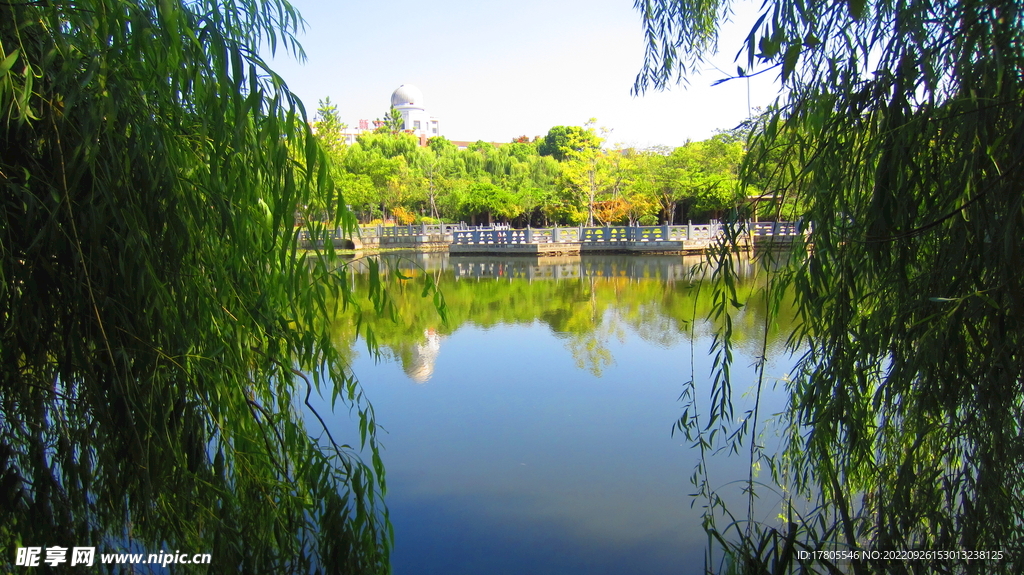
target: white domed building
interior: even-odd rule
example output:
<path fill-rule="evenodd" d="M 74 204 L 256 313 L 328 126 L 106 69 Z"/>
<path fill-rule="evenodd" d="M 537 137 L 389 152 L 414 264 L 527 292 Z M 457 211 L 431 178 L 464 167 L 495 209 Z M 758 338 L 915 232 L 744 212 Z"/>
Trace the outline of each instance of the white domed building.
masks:
<path fill-rule="evenodd" d="M 390 105 L 401 113 L 404 123 L 404 129 L 409 130 L 422 139 L 435 137 L 440 135 L 439 120 L 426 113 L 422 92 L 415 85 L 403 84 L 392 93 Z"/>

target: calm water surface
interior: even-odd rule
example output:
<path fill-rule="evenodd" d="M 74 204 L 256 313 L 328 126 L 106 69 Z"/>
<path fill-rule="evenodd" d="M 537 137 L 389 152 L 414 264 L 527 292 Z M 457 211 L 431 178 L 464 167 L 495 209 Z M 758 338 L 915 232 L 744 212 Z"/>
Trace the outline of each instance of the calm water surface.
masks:
<path fill-rule="evenodd" d="M 373 404 L 380 426 L 388 483 L 387 501 L 396 535 L 393 562 L 395 574 L 700 574 L 707 540 L 700 523 L 700 503 L 692 505 L 690 478 L 698 455 L 681 436 L 672 437 L 671 428 L 683 410 L 678 398 L 693 374 L 705 402 L 710 389 L 712 327 L 703 319 L 710 304 L 706 287 L 701 294 L 687 277 L 695 261 L 678 256 L 623 256 L 528 259 L 450 258 L 429 253 L 384 261 L 385 267 L 402 268 L 406 276 L 432 275 L 444 293 L 449 312 L 449 325 L 442 324 L 429 298 L 421 298 L 418 287 L 392 289 L 400 322 L 374 322 L 384 356 L 376 360 L 350 334 L 339 333 L 339 341 L 351 346 L 353 369 Z M 736 321 L 740 332 L 734 384 L 738 394 L 751 389 L 763 315 L 752 305 Z M 741 502 L 739 487 L 725 485 L 746 478 L 748 467 L 744 459 L 717 457 L 712 464 L 712 481 Z M 789 369 L 788 358 L 768 365 L 769 387 Z M 768 394 L 766 413 L 779 412 L 785 402 L 781 388 Z M 338 412 L 339 427 L 352 428 L 348 413 Z M 773 355 L 782 357 L 780 343 L 772 339 Z M 341 321 L 340 332 L 352 321 Z"/>

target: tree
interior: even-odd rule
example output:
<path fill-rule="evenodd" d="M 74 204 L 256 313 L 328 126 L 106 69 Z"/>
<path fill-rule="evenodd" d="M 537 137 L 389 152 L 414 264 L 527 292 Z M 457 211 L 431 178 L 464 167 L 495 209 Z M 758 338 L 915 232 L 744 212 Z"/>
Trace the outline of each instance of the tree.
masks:
<path fill-rule="evenodd" d="M 626 220 L 629 225 L 653 225 L 658 222 L 656 214 L 659 205 L 654 175 L 665 156 L 650 150 L 644 151 L 629 150 L 623 157 L 623 164 L 621 168 L 624 173 L 621 193 L 626 207 Z"/>
<path fill-rule="evenodd" d="M 475 226 L 477 214 L 485 213 L 488 226 L 492 224 L 494 216 L 507 220 L 516 216 L 522 211 L 514 194 L 496 185 L 482 181 L 476 181 L 463 190 L 459 202 L 459 208 L 462 215 L 470 218 Z"/>
<path fill-rule="evenodd" d="M 374 158 L 370 163 L 366 172 L 373 184 L 375 189 L 374 197 L 380 208 L 381 218 L 388 219 L 388 210 L 401 205 L 401 197 L 405 194 L 409 178 L 409 168 L 404 156 L 397 156 L 393 158 Z"/>
<path fill-rule="evenodd" d="M 700 214 L 712 214 L 715 218 L 724 211 L 736 207 L 738 199 L 738 174 L 743 154 L 743 145 L 738 142 L 729 143 L 717 136 L 704 141 L 691 142 L 672 151 L 664 163 L 671 183 L 666 189 L 671 190 L 669 206 L 671 206 L 668 221 L 673 223 L 676 202 L 683 202 L 685 212 L 691 210 Z M 684 213 L 683 218 L 687 218 L 688 214 Z"/>
<path fill-rule="evenodd" d="M 449 154 L 457 152 L 457 147 L 449 140 L 442 136 L 436 136 L 428 139 L 428 147 L 437 154 Z"/>
<path fill-rule="evenodd" d="M 313 127 L 316 138 L 326 154 L 328 166 L 330 170 L 332 180 L 336 183 L 343 176 L 339 170 L 345 150 L 345 142 L 342 135 L 347 126 L 339 120 L 336 107 L 328 98 L 320 101 Z M 335 207 L 327 202 L 347 201 L 334 192 L 341 191 L 325 187 L 314 190 L 307 207 L 312 217 L 318 220 L 327 221 L 333 220 Z"/>
<path fill-rule="evenodd" d="M 316 118 L 314 124 L 314 131 L 323 148 L 332 159 L 337 155 L 344 144 L 342 133 L 347 127 L 338 117 L 336 105 L 332 104 L 329 97 L 319 102 Z"/>
<path fill-rule="evenodd" d="M 383 505 L 384 476 L 376 445 L 372 411 L 330 340 L 330 321 L 343 303 L 353 301 L 331 258 L 297 255 L 296 215 L 317 190 L 331 189 L 324 151 L 311 132 L 301 104 L 258 55 L 260 41 L 301 53 L 294 36 L 301 18 L 285 0 L 244 3 L 84 0 L 77 2 L 15 2 L 0 5 L 0 463 L 0 547 L 13 554 L 16 547 L 34 545 L 196 550 L 212 553 L 210 572 L 309 573 L 386 573 L 390 540 Z M 334 438 L 324 429 L 308 432 L 298 412 L 316 389 L 348 405 L 361 424 L 350 436 Z M 367 466 L 345 442 L 367 447 L 374 463 Z M 341 210 L 332 224 L 351 226 L 351 217 Z"/>
<path fill-rule="evenodd" d="M 450 155 L 444 153 L 445 147 L 439 143 L 435 145 L 417 149 L 415 164 L 422 174 L 424 179 L 427 204 L 429 208 L 430 217 L 435 219 L 439 217 L 437 206 L 437 200 L 438 184 L 448 166 Z M 439 153 L 435 151 L 435 147 L 443 151 Z"/>
<path fill-rule="evenodd" d="M 401 156 L 408 158 L 414 155 L 418 147 L 417 138 L 412 134 L 401 132 L 392 133 L 388 132 L 382 133 L 377 132 L 373 133 L 361 133 L 356 140 L 363 150 L 372 155 L 376 155 L 387 159 L 391 159 Z"/>
<path fill-rule="evenodd" d="M 382 119 L 378 119 L 374 121 L 375 128 L 374 133 L 379 134 L 397 134 L 401 133 L 406 129 L 404 119 L 400 111 L 393 107 L 391 107 L 387 115 Z"/>
<path fill-rule="evenodd" d="M 585 153 L 589 150 L 597 150 L 601 145 L 595 132 L 578 126 L 556 126 L 551 128 L 538 147 L 541 156 L 553 156 L 556 160 L 564 161 L 570 152 Z"/>
<path fill-rule="evenodd" d="M 603 225 L 609 225 L 617 223 L 625 223 L 628 219 L 633 207 L 625 195 L 627 178 L 632 170 L 633 150 L 602 150 L 597 156 L 596 160 L 593 164 L 592 195 L 592 204 L 591 211 L 595 219 Z"/>
<path fill-rule="evenodd" d="M 602 155 L 600 146 L 603 141 L 590 126 L 597 121 L 592 119 L 585 128 L 557 126 L 551 129 L 543 144 L 538 148 L 541 155 L 551 155 L 562 162 L 562 186 L 565 193 L 579 201 L 586 196 L 586 226 L 594 226 L 594 202 L 601 183 L 598 168 L 598 161 Z M 575 203 L 571 199 L 567 204 Z"/>
<path fill-rule="evenodd" d="M 1024 276 L 1020 272 L 1024 231 L 1024 16 L 1018 3 L 1006 1 L 918 2 L 855 1 L 811 6 L 788 0 L 767 1 L 743 49 L 742 74 L 777 69 L 787 93 L 752 140 L 745 178 L 772 154 L 774 165 L 788 166 L 783 194 L 799 194 L 814 250 L 790 259 L 769 278 L 769 295 L 777 302 L 790 288 L 801 320 L 791 339 L 805 355 L 791 385 L 790 444 L 784 458 L 770 458 L 774 478 L 791 478 L 787 491 L 820 498 L 821 506 L 802 519 L 794 506 L 783 510 L 788 526 L 749 526 L 730 550 L 745 567 L 767 569 L 758 549 L 771 549 L 784 568 L 793 565 L 793 548 L 815 548 L 833 535 L 849 547 L 883 549 L 1012 549 L 1024 543 L 1024 474 L 1024 440 L 1020 433 L 1024 410 Z M 640 1 L 650 50 L 636 88 L 660 87 L 692 70 L 712 45 L 727 3 Z M 1024 556 L 980 566 L 950 559 L 931 564 L 950 572 L 1021 572 Z M 732 405 L 723 398 L 700 423 L 680 422 L 680 429 L 703 439 L 729 415 Z M 744 430 L 757 428 L 757 410 L 746 417 Z M 718 393 L 728 389 L 727 371 L 716 380 Z M 751 439 L 750 457 L 769 456 Z M 728 284 L 718 313 L 728 313 Z M 867 572 L 868 566 L 854 563 L 854 572 Z"/>

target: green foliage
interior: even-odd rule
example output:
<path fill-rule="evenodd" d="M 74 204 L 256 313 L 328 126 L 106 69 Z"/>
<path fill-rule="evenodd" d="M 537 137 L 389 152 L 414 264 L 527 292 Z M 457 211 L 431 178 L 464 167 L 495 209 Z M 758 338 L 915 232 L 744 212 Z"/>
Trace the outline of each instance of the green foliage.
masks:
<path fill-rule="evenodd" d="M 285 573 L 387 573 L 391 538 L 383 504 L 384 477 L 376 443 L 373 413 L 331 341 L 328 320 L 353 297 L 326 258 L 302 256 L 297 249 L 296 218 L 319 192 L 330 206 L 331 185 L 323 148 L 314 139 L 299 101 L 257 55 L 260 42 L 299 52 L 293 35 L 301 19 L 287 2 L 128 2 L 89 0 L 75 3 L 19 2 L 0 4 L 0 450 L 0 546 L 9 554 L 18 546 L 177 549 L 212 553 L 212 572 Z M 348 406 L 360 425 L 349 436 L 334 438 L 323 429 L 308 433 L 299 414 L 311 393 L 321 391 Z M 339 210 L 332 225 L 352 225 L 351 217 Z M 369 451 L 372 466 L 357 458 L 360 446 Z"/>
<path fill-rule="evenodd" d="M 409 164 L 416 161 L 419 149 L 415 136 L 404 133 L 363 133 L 358 138 L 356 144 L 345 150 L 340 161 L 344 169 L 338 178 L 342 183 L 345 199 L 355 212 L 363 216 L 364 220 L 387 217 L 394 208 L 417 211 L 425 196 L 422 172 Z"/>
<path fill-rule="evenodd" d="M 320 101 L 313 129 L 317 140 L 324 150 L 330 170 L 331 180 L 335 181 L 344 176 L 339 169 L 342 157 L 345 151 L 342 133 L 346 126 L 339 120 L 336 107 L 328 98 Z M 336 202 L 344 205 L 344 199 L 330 183 L 328 185 L 313 189 L 311 196 L 306 206 L 310 217 L 320 221 L 333 221 L 337 208 Z"/>
<path fill-rule="evenodd" d="M 667 209 L 676 202 L 685 202 L 690 212 L 720 216 L 722 212 L 736 208 L 739 198 L 738 174 L 743 155 L 743 145 L 738 142 L 727 142 L 724 138 L 717 136 L 705 141 L 688 143 L 674 150 L 668 157 L 664 165 L 666 185 L 662 187 L 663 206 Z M 670 215 L 669 222 L 674 223 Z"/>
<path fill-rule="evenodd" d="M 603 141 L 588 124 L 586 128 L 557 126 L 551 129 L 548 135 L 538 149 L 542 155 L 550 155 L 560 161 L 562 168 L 559 179 L 561 192 L 565 200 L 563 205 L 577 207 L 578 212 L 587 214 L 585 218 L 577 220 L 589 226 L 594 226 L 594 205 L 600 189 L 607 186 L 608 169 L 600 169 L 609 165 L 599 160 L 608 156 L 600 147 Z"/>
<path fill-rule="evenodd" d="M 396 135 L 403 132 L 406 128 L 404 120 L 400 111 L 391 106 L 387 115 L 382 119 L 378 119 L 374 121 L 376 128 L 374 133 L 379 134 L 389 134 Z"/>
<path fill-rule="evenodd" d="M 532 142 L 522 137 L 508 144 L 497 145 L 479 141 L 460 151 L 446 138 L 434 137 L 422 148 L 413 134 L 385 129 L 360 135 L 355 146 L 337 146 L 333 128 L 337 123 L 334 108 L 324 101 L 316 128 L 322 144 L 330 151 L 331 172 L 342 197 L 335 200 L 347 203 L 363 221 L 392 218 L 397 210 L 403 214 L 428 214 L 431 218 L 449 221 L 500 221 L 522 226 L 531 225 L 601 223 L 634 223 L 643 220 L 656 223 L 659 203 L 664 221 L 673 221 L 679 204 L 690 219 L 714 217 L 737 206 L 736 173 L 743 154 L 743 146 L 724 135 L 687 145 L 692 152 L 677 150 L 673 158 L 686 155 L 686 160 L 667 161 L 659 151 L 605 150 L 600 147 L 602 140 L 593 127 L 553 127 L 547 138 Z M 330 214 L 333 208 L 323 197 L 316 197 L 310 205 L 317 213 Z M 494 190 L 500 188 L 507 197 L 496 201 Z"/>
<path fill-rule="evenodd" d="M 802 517 L 796 504 L 783 511 L 788 526 L 756 525 L 751 514 L 721 531 L 709 515 L 710 533 L 731 532 L 720 540 L 750 572 L 825 571 L 824 564 L 794 562 L 792 554 L 778 553 L 774 566 L 761 561 L 764 548 L 784 542 L 791 548 L 964 549 L 1008 551 L 1008 559 L 983 563 L 947 560 L 928 563 L 926 568 L 950 572 L 1020 573 L 1024 559 L 1016 550 L 1024 546 L 1024 474 L 1024 441 L 1020 432 L 1024 414 L 1024 276 L 1020 272 L 1024 231 L 1024 16 L 1017 2 L 896 3 L 854 2 L 809 7 L 805 3 L 780 0 L 767 2 L 744 47 L 748 69 L 776 67 L 788 94 L 765 118 L 753 137 L 744 178 L 775 194 L 794 197 L 813 227 L 808 240 L 814 247 L 785 260 L 766 285 L 768 301 L 777 301 L 783 289 L 795 289 L 800 322 L 792 334 L 793 347 L 805 354 L 791 385 L 790 430 L 783 455 L 768 454 L 754 433 L 760 413 L 733 437 L 748 441 L 752 464 L 765 461 L 791 501 L 802 496 L 816 501 Z M 637 87 L 662 86 L 676 73 L 685 73 L 713 41 L 723 6 L 701 2 L 642 2 L 650 42 L 649 61 Z M 702 421 L 682 426 L 705 446 L 712 431 L 730 415 L 730 402 L 721 400 Z M 723 334 L 716 398 L 728 398 L 728 329 Z M 718 314 L 729 317 L 731 286 L 728 266 L 722 268 Z M 853 564 L 854 573 L 899 570 L 905 566 Z M 709 486 L 697 479 L 703 494 L 714 502 Z M 771 176 L 754 183 L 758 171 Z"/>
<path fill-rule="evenodd" d="M 625 183 L 637 206 L 633 217 L 637 219 L 659 207 L 663 221 L 670 224 L 719 217 L 737 208 L 742 199 L 738 176 L 744 155 L 743 145 L 724 136 L 718 135 L 704 141 L 687 143 L 683 146 L 660 153 L 650 151 L 631 160 L 635 165 Z"/>
<path fill-rule="evenodd" d="M 332 104 L 329 97 L 319 102 L 316 118 L 314 122 L 314 130 L 318 140 L 325 151 L 332 159 L 339 154 L 343 145 L 342 132 L 346 127 L 339 119 L 336 106 Z"/>
<path fill-rule="evenodd" d="M 449 140 L 442 136 L 436 136 L 428 140 L 428 145 L 431 150 L 438 154 L 448 154 L 456 152 L 457 150 L 456 146 Z"/>
<path fill-rule="evenodd" d="M 551 156 L 560 161 L 568 159 L 571 154 L 586 154 L 591 151 L 597 150 L 600 146 L 600 140 L 593 130 L 577 126 L 556 126 L 551 128 L 538 147 L 538 152 L 544 156 Z"/>
<path fill-rule="evenodd" d="M 400 156 L 408 158 L 414 154 L 418 147 L 418 143 L 416 138 L 413 134 L 385 132 L 387 133 L 364 133 L 358 136 L 357 140 L 363 151 L 373 157 L 380 157 L 386 159 L 392 159 Z"/>
<path fill-rule="evenodd" d="M 474 182 L 464 190 L 459 203 L 459 210 L 463 215 L 475 220 L 476 214 L 485 213 L 489 224 L 492 223 L 492 217 L 497 216 L 504 219 L 514 217 L 521 211 L 518 205 L 517 198 L 506 190 L 496 185 L 484 182 Z"/>

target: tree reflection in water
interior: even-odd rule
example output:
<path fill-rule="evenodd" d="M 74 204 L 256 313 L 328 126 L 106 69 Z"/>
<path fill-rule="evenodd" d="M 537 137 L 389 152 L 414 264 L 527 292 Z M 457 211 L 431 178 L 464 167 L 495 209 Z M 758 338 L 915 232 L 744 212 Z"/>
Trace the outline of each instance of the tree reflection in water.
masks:
<path fill-rule="evenodd" d="M 710 381 L 713 323 L 705 319 L 713 305 L 711 290 L 699 289 L 691 271 L 700 258 L 628 256 L 536 259 L 451 258 L 422 254 L 383 258 L 382 267 L 391 271 L 390 304 L 395 319 L 379 319 L 367 310 L 352 310 L 371 330 L 383 353 L 376 366 L 361 354 L 352 320 L 336 321 L 336 343 L 347 351 L 387 434 L 384 459 L 388 472 L 388 505 L 396 528 L 395 573 L 623 573 L 698 573 L 705 541 L 697 509 L 691 509 L 689 478 L 696 462 L 691 443 L 669 431 L 684 407 L 678 399 L 692 371 Z M 760 352 L 764 305 L 757 303 L 751 281 L 740 287 L 740 298 L 751 299 L 734 319 L 737 395 L 756 380 L 750 367 Z M 713 456 L 715 485 L 743 500 L 736 480 L 747 477 L 746 457 L 726 458 Z M 432 299 L 422 297 L 422 280 L 430 279 L 443 294 L 448 322 L 442 321 Z M 349 263 L 355 293 L 364 293 L 363 261 Z M 785 394 L 775 393 L 770 403 L 775 411 L 783 409 Z M 784 343 L 774 334 L 770 339 L 773 350 L 780 351 Z M 771 437 L 770 424 L 762 420 L 758 430 Z M 771 372 L 781 378 L 787 366 L 779 365 Z"/>

